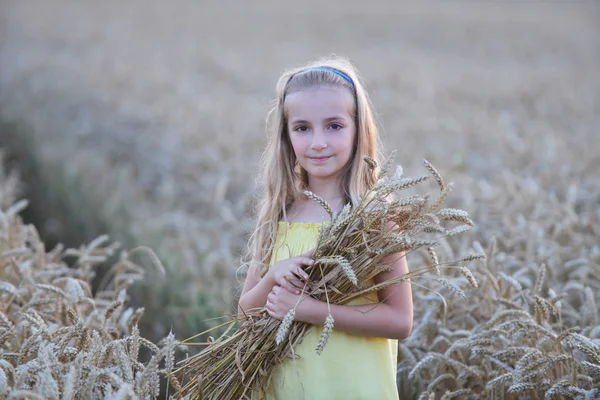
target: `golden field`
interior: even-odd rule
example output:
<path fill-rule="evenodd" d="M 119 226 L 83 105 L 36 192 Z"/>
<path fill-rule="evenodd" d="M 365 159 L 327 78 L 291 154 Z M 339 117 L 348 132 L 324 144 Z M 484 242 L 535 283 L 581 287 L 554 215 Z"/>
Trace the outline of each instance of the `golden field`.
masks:
<path fill-rule="evenodd" d="M 145 279 L 133 292 L 131 302 L 147 311 L 139 323 L 142 334 L 156 343 L 172 330 L 180 340 L 214 324 L 213 318 L 233 310 L 244 277 L 236 271 L 252 224 L 251 210 L 258 157 L 264 142 L 264 119 L 281 70 L 330 53 L 346 55 L 360 68 L 377 111 L 387 150 L 398 149 L 397 159 L 408 175 L 422 174 L 421 159 L 428 158 L 455 187 L 447 202 L 470 213 L 476 227 L 437 249 L 444 260 L 477 250 L 488 255 L 472 269 L 481 286 L 477 291 L 464 287 L 468 301 L 440 289 L 449 302 L 445 319 L 441 315 L 439 297 L 415 288 L 415 327 L 412 336 L 402 343 L 398 365 L 399 389 L 406 398 L 463 390 L 445 398 L 526 398 L 596 396 L 600 372 L 598 293 L 600 282 L 600 144 L 600 82 L 596 72 L 600 67 L 600 11 L 596 3 L 583 1 L 545 1 L 431 2 L 421 5 L 389 2 L 269 3 L 128 2 L 4 1 L 0 2 L 0 145 L 8 152 L 7 166 L 19 170 L 23 186 L 20 196 L 31 200 L 23 215 L 35 223 L 49 252 L 58 241 L 75 248 L 105 233 L 129 249 L 142 244 L 154 249 L 167 270 L 163 279 Z M 425 262 L 426 254 L 409 257 L 409 266 Z M 19 197 L 1 202 L 4 211 Z"/>

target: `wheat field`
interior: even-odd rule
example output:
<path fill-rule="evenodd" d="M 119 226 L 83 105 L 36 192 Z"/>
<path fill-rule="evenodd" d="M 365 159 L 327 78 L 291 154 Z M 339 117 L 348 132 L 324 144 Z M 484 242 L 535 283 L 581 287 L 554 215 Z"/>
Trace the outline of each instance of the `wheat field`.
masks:
<path fill-rule="evenodd" d="M 58 243 L 77 250 L 105 233 L 128 249 L 144 244 L 156 252 L 166 271 L 163 279 L 140 279 L 130 291 L 132 310 L 143 306 L 146 310 L 138 325 L 142 335 L 156 344 L 172 330 L 179 341 L 219 322 L 213 318 L 234 310 L 244 275 L 236 271 L 250 230 L 256 166 L 265 137 L 263 122 L 281 70 L 330 53 L 348 56 L 362 72 L 378 116 L 387 150 L 398 149 L 397 160 L 410 175 L 421 174 L 420 160 L 427 157 L 456 187 L 447 202 L 469 212 L 476 227 L 437 250 L 444 259 L 474 251 L 488 255 L 472 269 L 480 289 L 463 287 L 468 301 L 438 288 L 448 298 L 445 315 L 438 296 L 415 289 L 415 325 L 412 336 L 401 343 L 398 364 L 399 390 L 402 398 L 525 398 L 596 397 L 600 372 L 599 292 L 600 238 L 600 118 L 600 32 L 598 3 L 591 1 L 436 1 L 424 3 L 360 2 L 247 3 L 145 2 L 0 1 L 0 146 L 5 150 L 7 171 L 19 171 L 21 181 L 3 176 L 0 197 L 4 214 L 21 197 L 30 201 L 21 214 L 33 221 L 48 251 Z M 7 314 L 11 292 L 2 291 L 2 310 L 23 339 L 42 324 L 33 314 Z M 131 356 L 133 378 L 120 393 L 125 397 L 157 394 L 155 386 L 142 385 L 143 365 L 134 364 Z M 4 336 L 18 333 L 3 325 L 1 354 L 19 376 L 21 361 L 4 355 L 20 348 Z M 39 393 L 50 380 L 29 380 L 7 379 L 11 388 Z M 131 331 L 124 319 L 114 330 L 129 346 Z M 103 324 L 101 308 L 88 319 L 88 330 Z M 50 336 L 69 334 L 50 322 L 42 314 Z M 428 262 L 428 253 L 411 255 L 409 266 Z M 102 282 L 85 274 L 80 277 L 95 292 Z M 19 288 L 19 275 L 1 276 L 3 281 Z M 65 372 L 74 360 L 55 354 Z M 53 285 L 64 292 L 64 283 L 40 280 L 37 285 Z M 23 288 L 34 299 L 47 289 Z M 55 295 L 56 304 L 68 304 L 69 296 Z M 31 242 L 1 248 L 9 253 Z M 163 390 L 168 369 L 161 363 Z M 60 322 L 67 327 L 77 325 L 67 318 Z M 1 362 L 6 378 L 12 368 Z M 100 276 L 111 266 L 98 266 Z M 81 355 L 94 350 L 80 347 Z M 84 295 L 94 299 L 101 291 Z"/>

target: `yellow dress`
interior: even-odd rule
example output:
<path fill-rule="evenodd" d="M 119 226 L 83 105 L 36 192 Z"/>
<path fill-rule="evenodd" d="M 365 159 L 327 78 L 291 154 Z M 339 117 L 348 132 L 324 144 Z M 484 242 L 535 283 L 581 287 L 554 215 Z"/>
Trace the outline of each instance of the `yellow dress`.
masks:
<path fill-rule="evenodd" d="M 302 358 L 296 360 L 288 359 L 275 367 L 272 376 L 272 384 L 266 397 L 269 400 L 318 400 L 322 399 L 365 400 L 375 399 L 379 400 L 398 399 L 396 380 L 397 350 L 397 340 L 358 336 L 335 330 L 335 327 L 325 348 L 319 357 L 315 351 L 323 328 L 316 326 L 310 329 L 300 344 L 296 345 L 294 352 Z M 299 255 L 315 247 L 321 223 L 289 223 L 281 220 L 278 225 L 278 229 L 271 265 L 281 260 Z M 369 298 L 363 298 L 352 301 L 351 305 L 374 303 L 379 300 L 375 291 Z"/>

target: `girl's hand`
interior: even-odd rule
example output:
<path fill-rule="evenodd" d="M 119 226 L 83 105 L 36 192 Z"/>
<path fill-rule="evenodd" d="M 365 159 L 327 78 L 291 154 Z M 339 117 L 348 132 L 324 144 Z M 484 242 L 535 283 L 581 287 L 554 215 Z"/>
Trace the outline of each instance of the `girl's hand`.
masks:
<path fill-rule="evenodd" d="M 278 320 L 282 320 L 289 311 L 297 305 L 295 320 L 300 320 L 300 316 L 306 307 L 311 307 L 307 304 L 314 299 L 309 296 L 305 293 L 301 295 L 295 294 L 279 286 L 274 286 L 272 290 L 267 297 L 266 309 L 270 316 Z"/>
<path fill-rule="evenodd" d="M 273 265 L 269 271 L 272 275 L 274 282 L 279 286 L 294 294 L 299 294 L 305 283 L 300 279 L 309 280 L 309 275 L 302 269 L 303 265 L 313 265 L 315 261 L 310 258 L 314 252 L 315 248 L 299 256 L 283 260 Z"/>

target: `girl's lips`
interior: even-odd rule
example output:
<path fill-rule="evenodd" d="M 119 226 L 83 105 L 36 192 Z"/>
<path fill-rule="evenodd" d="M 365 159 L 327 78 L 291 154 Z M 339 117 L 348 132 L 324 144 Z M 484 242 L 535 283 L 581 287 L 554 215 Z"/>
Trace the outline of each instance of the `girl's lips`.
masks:
<path fill-rule="evenodd" d="M 326 157 L 311 157 L 310 159 L 314 161 L 315 162 L 320 163 L 324 162 L 332 156 L 328 156 Z"/>

